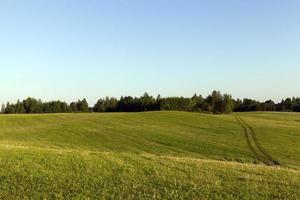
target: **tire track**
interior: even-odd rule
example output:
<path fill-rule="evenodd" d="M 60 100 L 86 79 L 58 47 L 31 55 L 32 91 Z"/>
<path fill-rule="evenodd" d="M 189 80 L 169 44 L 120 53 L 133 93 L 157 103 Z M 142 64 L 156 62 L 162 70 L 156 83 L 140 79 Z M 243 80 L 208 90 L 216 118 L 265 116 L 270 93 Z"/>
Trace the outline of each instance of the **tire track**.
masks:
<path fill-rule="evenodd" d="M 239 117 L 236 117 L 236 119 L 241 127 L 242 127 L 245 134 L 245 137 L 249 148 L 254 155 L 254 158 L 260 160 L 260 161 L 265 163 L 264 158 L 256 151 L 254 146 L 251 143 L 251 139 L 250 137 L 252 136 L 250 136 L 246 126 L 243 124 Z"/>
<path fill-rule="evenodd" d="M 261 146 L 257 139 L 256 133 L 255 132 L 253 128 L 247 123 L 242 119 L 241 119 L 242 121 L 249 129 L 253 139 L 256 145 L 259 150 L 268 160 L 273 162 L 273 165 L 280 165 L 280 163 L 274 159 L 271 155 L 267 153 L 265 149 Z"/>
<path fill-rule="evenodd" d="M 247 142 L 249 148 L 254 155 L 256 159 L 260 160 L 260 161 L 269 166 L 281 165 L 280 164 L 280 163 L 274 159 L 273 159 L 271 155 L 267 153 L 265 149 L 261 146 L 257 139 L 256 133 L 255 132 L 253 128 L 240 117 L 235 117 L 240 126 L 243 128 Z"/>

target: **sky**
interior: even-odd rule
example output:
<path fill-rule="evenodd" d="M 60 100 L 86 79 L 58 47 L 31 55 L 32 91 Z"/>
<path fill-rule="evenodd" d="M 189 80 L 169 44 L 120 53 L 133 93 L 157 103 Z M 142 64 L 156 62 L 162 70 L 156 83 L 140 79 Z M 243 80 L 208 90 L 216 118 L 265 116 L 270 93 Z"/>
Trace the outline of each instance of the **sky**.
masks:
<path fill-rule="evenodd" d="M 214 0 L 210 1 L 204 0 L 114 0 L 108 1 L 90 0 L 0 0 L 0 104 L 31 96 L 45 101 L 58 99 L 69 102 L 85 97 L 91 104 L 101 97 L 110 96 L 119 97 L 123 95 L 141 96 L 145 91 L 154 96 L 158 94 L 165 96 L 191 96 L 196 93 L 206 96 L 213 90 L 219 90 L 224 93 L 230 93 L 236 98 L 254 98 L 262 101 L 270 99 L 278 101 L 285 97 L 300 96 L 300 1 L 284 0 Z"/>

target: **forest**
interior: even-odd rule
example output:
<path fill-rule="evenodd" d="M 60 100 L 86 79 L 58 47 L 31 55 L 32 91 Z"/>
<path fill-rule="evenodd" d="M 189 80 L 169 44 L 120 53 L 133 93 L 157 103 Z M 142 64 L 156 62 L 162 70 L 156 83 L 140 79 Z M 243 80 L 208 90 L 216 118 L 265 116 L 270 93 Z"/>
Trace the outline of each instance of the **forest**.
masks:
<path fill-rule="evenodd" d="M 123 96 L 119 99 L 112 97 L 100 98 L 95 105 L 91 107 L 85 98 L 69 104 L 65 102 L 57 100 L 58 101 L 43 102 L 34 98 L 29 97 L 26 99 L 21 101 L 19 100 L 15 103 L 8 102 L 7 104 L 2 106 L 1 113 L 4 114 L 21 114 L 44 113 L 69 113 L 92 112 L 132 112 L 155 111 L 165 110 L 168 111 L 176 111 L 199 112 L 218 114 L 236 112 L 259 111 L 295 112 L 300 112 L 300 98 L 287 98 L 278 103 L 271 100 L 260 102 L 256 100 L 246 98 L 242 100 L 240 99 L 233 99 L 230 94 L 223 94 L 218 91 L 214 91 L 206 97 L 196 94 L 191 97 L 162 97 L 159 95 L 155 98 L 147 93 L 140 97 Z"/>

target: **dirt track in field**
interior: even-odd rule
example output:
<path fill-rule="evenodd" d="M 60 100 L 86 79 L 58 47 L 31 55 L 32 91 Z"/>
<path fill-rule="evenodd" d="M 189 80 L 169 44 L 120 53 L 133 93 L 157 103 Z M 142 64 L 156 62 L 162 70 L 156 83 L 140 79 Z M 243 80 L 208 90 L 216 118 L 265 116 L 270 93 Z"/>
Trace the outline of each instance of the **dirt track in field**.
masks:
<path fill-rule="evenodd" d="M 239 124 L 242 128 L 244 132 L 247 143 L 249 148 L 254 155 L 255 158 L 260 161 L 269 166 L 279 166 L 280 164 L 279 162 L 272 158 L 272 156 L 267 153 L 265 149 L 261 146 L 257 139 L 256 133 L 255 132 L 253 128 L 240 117 L 236 117 L 236 119 Z"/>

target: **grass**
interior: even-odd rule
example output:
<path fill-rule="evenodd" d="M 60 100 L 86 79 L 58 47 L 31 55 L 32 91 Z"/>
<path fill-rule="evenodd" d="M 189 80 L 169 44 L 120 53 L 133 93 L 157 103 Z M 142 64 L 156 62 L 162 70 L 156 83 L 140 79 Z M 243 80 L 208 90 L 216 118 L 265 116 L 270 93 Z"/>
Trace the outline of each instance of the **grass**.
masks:
<path fill-rule="evenodd" d="M 34 115 L 0 115 L 0 199 L 118 199 L 298 199 L 300 195 L 299 189 L 300 185 L 300 114 L 284 113 L 235 113 L 231 115 L 210 115 L 195 113 L 173 112 L 151 112 L 145 113 L 66 114 Z M 243 123 L 239 123 L 238 119 L 242 119 Z M 274 159 L 279 165 L 272 163 Z M 250 139 L 247 143 L 247 133 Z"/>

